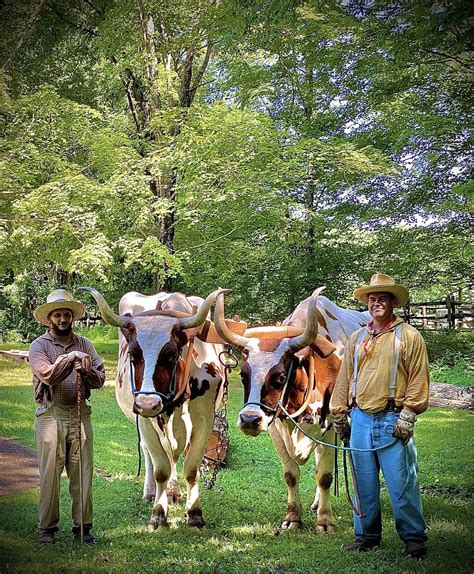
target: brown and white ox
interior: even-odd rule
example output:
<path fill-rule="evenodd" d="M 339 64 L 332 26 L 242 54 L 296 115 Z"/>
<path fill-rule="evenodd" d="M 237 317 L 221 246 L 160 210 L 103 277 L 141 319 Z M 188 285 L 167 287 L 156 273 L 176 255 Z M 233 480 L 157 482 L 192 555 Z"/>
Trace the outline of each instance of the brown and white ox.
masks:
<path fill-rule="evenodd" d="M 86 287 L 87 291 L 95 298 L 103 318 L 109 324 L 119 327 L 119 360 L 116 379 L 116 397 L 121 410 L 133 422 L 137 414 L 145 461 L 145 480 L 143 498 L 148 499 L 155 498 L 149 525 L 151 529 L 168 525 L 168 502 L 179 500 L 179 487 L 176 474 L 176 465 L 179 455 L 184 452 L 184 477 L 187 485 L 186 514 L 188 526 L 204 527 L 198 484 L 200 466 L 213 426 L 215 408 L 222 382 L 219 354 L 223 349 L 222 345 L 206 343 L 194 337 L 192 353 L 188 358 L 190 336 L 199 335 L 220 290 L 213 291 L 205 300 L 196 296 L 187 297 L 179 293 L 160 293 L 148 296 L 133 292 L 123 296 L 119 305 L 119 315 L 115 314 L 97 290 Z"/>
<path fill-rule="evenodd" d="M 312 508 L 317 513 L 316 528 L 317 532 L 328 532 L 334 529 L 330 499 L 330 487 L 333 479 L 334 449 L 319 445 L 301 433 L 279 407 L 279 401 L 306 433 L 320 440 L 334 444 L 335 436 L 329 413 L 329 402 L 336 380 L 345 346 L 350 334 L 367 323 L 370 318 L 368 314 L 342 309 L 323 296 L 319 296 L 321 287 L 309 298 L 301 302 L 281 326 L 249 329 L 241 336 L 231 332 L 224 322 L 224 294 L 217 298 L 214 316 L 216 330 L 223 339 L 241 349 L 244 360 L 241 370 L 241 376 L 244 389 L 244 406 L 240 412 L 237 425 L 244 434 L 255 436 L 264 431 L 268 431 L 282 466 L 288 491 L 287 513 L 283 520 L 282 528 L 297 529 L 302 527 L 301 517 L 302 509 L 299 491 L 300 466 L 305 464 L 314 450 L 316 461 L 316 493 Z"/>

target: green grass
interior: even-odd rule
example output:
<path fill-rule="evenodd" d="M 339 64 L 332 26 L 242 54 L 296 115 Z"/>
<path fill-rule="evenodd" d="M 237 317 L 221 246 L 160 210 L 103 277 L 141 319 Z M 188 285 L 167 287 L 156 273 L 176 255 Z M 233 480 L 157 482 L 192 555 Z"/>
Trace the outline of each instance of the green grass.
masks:
<path fill-rule="evenodd" d="M 286 490 L 279 463 L 267 435 L 252 438 L 243 436 L 234 426 L 242 400 L 241 387 L 236 374 L 231 379 L 229 413 L 231 441 L 227 468 L 220 473 L 214 490 L 202 492 L 202 507 L 207 526 L 202 532 L 189 529 L 184 522 L 184 503 L 171 507 L 171 528 L 149 533 L 146 528 L 152 505 L 141 500 L 142 479 L 136 478 L 137 463 L 135 430 L 116 405 L 112 383 L 117 347 L 107 334 L 94 338 L 96 347 L 106 361 L 109 381 L 104 388 L 93 393 L 92 402 L 95 438 L 95 470 L 94 483 L 95 531 L 100 541 L 93 547 L 79 547 L 70 536 L 70 509 L 65 478 L 62 483 L 60 532 L 56 546 L 40 549 L 36 543 L 36 508 L 38 493 L 35 489 L 0 498 L 0 572 L 223 572 L 234 573 L 373 572 L 394 573 L 423 571 L 417 562 L 403 556 L 402 545 L 395 533 L 387 492 L 383 491 L 384 538 L 382 550 L 368 554 L 347 554 L 342 547 L 353 539 L 351 514 L 343 495 L 333 500 L 338 532 L 332 536 L 318 535 L 314 532 L 314 516 L 309 510 L 314 494 L 314 462 L 302 469 L 301 491 L 304 505 L 304 531 L 295 533 L 281 531 L 279 527 L 286 509 Z M 426 572 L 471 572 L 473 561 L 473 469 L 471 448 L 474 432 L 473 415 L 464 411 L 431 408 L 420 418 L 416 430 L 424 508 L 429 531 L 429 555 L 422 565 Z M 22 444 L 33 447 L 33 396 L 29 366 L 0 358 L 0 435 L 16 438 Z"/>

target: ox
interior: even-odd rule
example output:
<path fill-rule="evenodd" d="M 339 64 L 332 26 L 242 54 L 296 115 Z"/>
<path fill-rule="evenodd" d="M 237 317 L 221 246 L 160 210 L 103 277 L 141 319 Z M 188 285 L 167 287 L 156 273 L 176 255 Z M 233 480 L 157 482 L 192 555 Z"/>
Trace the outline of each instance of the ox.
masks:
<path fill-rule="evenodd" d="M 198 297 L 186 297 L 179 293 L 169 294 L 162 292 L 152 296 L 130 293 L 123 296 L 120 302 L 118 316 L 113 312 L 98 290 L 86 287 L 97 303 L 103 318 L 108 324 L 119 327 L 119 358 L 116 380 L 116 398 L 121 409 L 130 420 L 135 421 L 134 412 L 138 417 L 138 425 L 142 439 L 142 446 L 145 457 L 144 499 L 155 499 L 149 525 L 152 530 L 167 525 L 168 503 L 179 499 L 179 488 L 176 475 L 176 463 L 181 453 L 185 452 L 184 475 L 187 484 L 186 515 L 188 525 L 200 528 L 204 526 L 200 501 L 198 481 L 200 464 L 213 427 L 214 413 L 222 381 L 219 354 L 223 349 L 222 345 L 206 343 L 196 338 L 190 353 L 190 338 L 200 334 L 211 307 L 221 290 L 214 291 L 204 300 Z"/>
<path fill-rule="evenodd" d="M 295 420 L 307 434 L 329 443 L 334 443 L 335 435 L 329 414 L 329 402 L 339 369 L 345 345 L 350 334 L 368 322 L 369 314 L 345 310 L 318 294 L 325 288 L 320 288 L 309 298 L 299 304 L 291 315 L 284 321 L 282 326 L 249 329 L 241 336 L 231 332 L 224 321 L 224 296 L 220 294 L 216 302 L 214 318 L 216 330 L 223 339 L 241 349 L 244 360 L 241 370 L 241 376 L 244 388 L 244 406 L 240 412 L 237 425 L 243 433 L 254 437 L 263 431 L 268 431 L 282 466 L 288 491 L 287 512 L 282 524 L 282 528 L 297 529 L 302 527 L 301 516 L 302 509 L 299 491 L 300 466 L 305 464 L 314 450 L 316 461 L 316 493 L 312 508 L 317 513 L 316 528 L 317 532 L 328 532 L 334 529 L 330 499 L 330 488 L 333 478 L 334 452 L 331 448 L 318 445 L 298 430 L 292 421 Z M 290 418 L 282 411 L 279 400 L 284 407 Z"/>

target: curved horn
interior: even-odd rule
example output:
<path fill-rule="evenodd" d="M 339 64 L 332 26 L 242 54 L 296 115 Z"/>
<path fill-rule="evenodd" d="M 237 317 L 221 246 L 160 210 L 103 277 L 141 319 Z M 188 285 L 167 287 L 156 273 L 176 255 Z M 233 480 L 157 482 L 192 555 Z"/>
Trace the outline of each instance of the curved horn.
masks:
<path fill-rule="evenodd" d="M 326 288 L 323 286 L 314 291 L 308 306 L 306 326 L 304 332 L 300 335 L 292 338 L 289 343 L 289 350 L 295 352 L 296 352 L 311 344 L 315 340 L 318 333 L 318 325 L 316 309 L 317 301 L 319 294 Z"/>
<path fill-rule="evenodd" d="M 108 304 L 107 302 L 100 292 L 93 288 L 87 287 L 79 287 L 80 290 L 86 291 L 92 295 L 96 302 L 99 308 L 102 317 L 107 324 L 121 328 L 129 328 L 132 323 L 128 317 L 126 318 L 115 314 Z"/>
<path fill-rule="evenodd" d="M 182 329 L 187 329 L 200 326 L 204 323 L 211 308 L 219 294 L 224 293 L 229 290 L 223 289 L 217 289 L 207 296 L 207 297 L 201 305 L 198 310 L 193 316 L 184 318 L 179 321 L 179 327 Z"/>
<path fill-rule="evenodd" d="M 214 322 L 216 330 L 219 336 L 229 344 L 242 348 L 246 346 L 250 340 L 250 338 L 236 334 L 230 331 L 227 326 L 224 317 L 224 293 L 221 293 L 217 298 L 214 313 Z"/>

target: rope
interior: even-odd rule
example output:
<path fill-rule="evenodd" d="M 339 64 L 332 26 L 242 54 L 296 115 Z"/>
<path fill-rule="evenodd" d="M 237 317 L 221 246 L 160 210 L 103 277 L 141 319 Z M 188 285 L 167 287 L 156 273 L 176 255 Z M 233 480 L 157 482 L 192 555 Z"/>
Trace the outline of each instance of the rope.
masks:
<path fill-rule="evenodd" d="M 320 445 L 339 450 L 343 451 L 370 452 L 374 452 L 382 450 L 392 446 L 400 439 L 395 438 L 392 442 L 382 446 L 373 448 L 360 448 L 352 447 L 340 446 L 333 444 L 317 439 L 308 433 L 293 419 L 292 419 L 290 414 L 286 410 L 280 402 L 279 406 L 284 414 L 289 418 L 302 434 L 314 442 Z"/>

